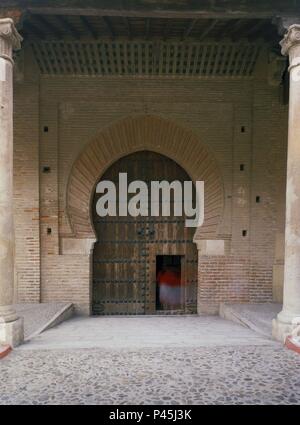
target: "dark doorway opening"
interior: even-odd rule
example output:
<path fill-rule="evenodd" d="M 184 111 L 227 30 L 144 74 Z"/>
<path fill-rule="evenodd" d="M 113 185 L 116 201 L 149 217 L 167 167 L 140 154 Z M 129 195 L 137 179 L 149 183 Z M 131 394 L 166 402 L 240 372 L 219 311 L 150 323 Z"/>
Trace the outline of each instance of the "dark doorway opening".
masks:
<path fill-rule="evenodd" d="M 183 300 L 181 264 L 182 256 L 180 255 L 156 255 L 156 310 L 161 311 L 180 310 L 182 307 Z"/>

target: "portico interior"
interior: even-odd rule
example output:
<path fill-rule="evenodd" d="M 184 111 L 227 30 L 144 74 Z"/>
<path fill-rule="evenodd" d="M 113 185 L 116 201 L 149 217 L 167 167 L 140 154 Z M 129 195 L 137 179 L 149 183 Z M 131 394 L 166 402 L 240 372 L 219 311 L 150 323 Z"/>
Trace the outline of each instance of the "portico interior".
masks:
<path fill-rule="evenodd" d="M 79 7 L 75 1 L 63 2 L 3 0 L 0 7 L 0 99 L 4 109 L 0 127 L 0 242 L 5 247 L 0 263 L 0 323 L 0 341 L 16 344 L 22 340 L 22 326 L 12 307 L 13 302 L 37 302 L 68 301 L 74 303 L 78 314 L 93 314 L 93 301 L 96 233 L 93 222 L 93 196 L 96 183 L 114 163 L 136 152 L 151 152 L 177 164 L 194 180 L 203 180 L 205 184 L 205 224 L 190 238 L 174 237 L 174 241 L 191 239 L 196 255 L 196 270 L 191 280 L 196 281 L 195 308 L 198 314 L 218 314 L 221 302 L 248 303 L 283 302 L 283 310 L 274 324 L 274 337 L 281 340 L 298 324 L 300 313 L 300 250 L 299 237 L 300 161 L 299 92 L 300 39 L 299 12 L 294 1 L 234 2 L 191 1 L 138 2 L 134 5 L 116 1 L 114 5 L 90 1 Z M 161 237 L 159 250 L 152 255 L 182 255 L 181 251 L 169 250 L 166 237 Z M 114 261 L 115 252 L 105 256 L 103 247 L 96 261 Z M 113 281 L 102 275 L 97 277 L 112 289 Z M 121 232 L 119 224 L 107 233 Z M 130 260 L 121 249 L 118 256 Z M 146 315 L 146 307 L 142 312 L 138 309 L 131 310 Z M 127 240 L 138 241 L 131 233 Z M 112 311 L 123 311 L 121 307 L 114 307 Z M 127 287 L 132 279 L 126 275 Z M 125 298 L 127 293 L 118 287 Z"/>

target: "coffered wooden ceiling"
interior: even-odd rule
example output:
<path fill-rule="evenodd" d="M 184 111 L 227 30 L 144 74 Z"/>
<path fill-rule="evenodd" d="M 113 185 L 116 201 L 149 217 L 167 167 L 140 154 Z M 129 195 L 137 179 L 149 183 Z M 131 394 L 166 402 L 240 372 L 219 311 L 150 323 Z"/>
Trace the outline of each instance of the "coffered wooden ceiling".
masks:
<path fill-rule="evenodd" d="M 276 26 L 272 24 L 271 19 L 237 18 L 168 18 L 121 16 L 63 15 L 28 13 L 20 30 L 25 39 L 35 40 L 62 39 L 71 39 L 76 40 L 109 38 L 113 40 L 120 39 L 141 39 L 148 40 L 155 39 L 185 41 L 191 40 L 196 41 L 212 40 L 217 41 L 225 39 L 236 41 L 243 39 L 250 41 L 258 39 L 271 43 L 275 46 L 280 39 Z"/>

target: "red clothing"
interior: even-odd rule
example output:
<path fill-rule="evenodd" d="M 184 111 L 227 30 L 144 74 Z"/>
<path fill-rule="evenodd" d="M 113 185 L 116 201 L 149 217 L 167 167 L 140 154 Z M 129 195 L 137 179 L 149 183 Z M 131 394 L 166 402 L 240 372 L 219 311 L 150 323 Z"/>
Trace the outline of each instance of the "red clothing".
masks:
<path fill-rule="evenodd" d="M 166 285 L 172 287 L 177 287 L 181 285 L 181 279 L 180 272 L 173 271 L 169 270 L 163 271 L 163 270 L 159 272 L 157 276 L 157 282 L 161 285 Z"/>

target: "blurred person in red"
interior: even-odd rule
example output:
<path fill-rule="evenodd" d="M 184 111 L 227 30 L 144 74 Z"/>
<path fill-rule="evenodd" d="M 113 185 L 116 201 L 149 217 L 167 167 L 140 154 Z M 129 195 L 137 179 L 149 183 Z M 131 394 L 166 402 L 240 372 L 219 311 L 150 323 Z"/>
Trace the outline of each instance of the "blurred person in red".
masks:
<path fill-rule="evenodd" d="M 157 281 L 159 289 L 159 303 L 162 310 L 166 310 L 179 309 L 181 306 L 181 273 L 178 267 L 170 265 L 164 265 L 157 275 Z"/>

